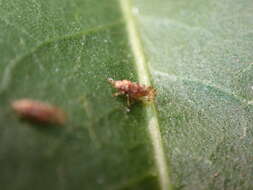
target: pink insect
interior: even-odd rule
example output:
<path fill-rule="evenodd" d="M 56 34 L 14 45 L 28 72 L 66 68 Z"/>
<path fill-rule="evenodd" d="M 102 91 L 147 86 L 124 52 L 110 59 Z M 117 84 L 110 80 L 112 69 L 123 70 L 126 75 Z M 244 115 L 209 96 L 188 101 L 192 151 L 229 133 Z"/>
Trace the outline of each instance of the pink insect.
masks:
<path fill-rule="evenodd" d="M 21 118 L 26 119 L 30 121 L 45 124 L 55 124 L 62 125 L 65 123 L 66 119 L 66 114 L 59 108 L 50 104 L 43 102 L 33 100 L 29 99 L 21 99 L 12 102 L 11 105 L 14 110 Z"/>
<path fill-rule="evenodd" d="M 114 93 L 113 96 L 125 95 L 127 98 L 127 102 L 129 106 L 131 101 L 131 100 L 144 101 L 153 101 L 156 95 L 156 91 L 153 87 L 140 84 L 127 80 L 114 80 L 110 78 L 108 80 L 112 85 L 112 86 L 118 90 L 118 92 Z"/>

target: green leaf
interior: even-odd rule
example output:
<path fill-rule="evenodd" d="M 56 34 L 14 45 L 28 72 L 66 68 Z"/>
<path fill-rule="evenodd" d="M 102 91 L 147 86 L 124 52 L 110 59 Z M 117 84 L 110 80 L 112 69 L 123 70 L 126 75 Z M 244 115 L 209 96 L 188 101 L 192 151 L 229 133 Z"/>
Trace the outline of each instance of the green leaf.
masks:
<path fill-rule="evenodd" d="M 187 1 L 163 1 L 140 0 L 135 2 L 135 13 L 140 33 L 150 68 L 158 93 L 158 107 L 161 131 L 163 139 L 166 145 L 166 156 L 170 160 L 171 180 L 175 187 L 185 189 L 252 189 L 253 167 L 252 163 L 253 153 L 253 124 L 253 109 L 252 105 L 253 93 L 253 19 L 252 21 L 253 11 L 252 0 L 213 0 L 203 1 L 199 0 Z"/>
<path fill-rule="evenodd" d="M 190 1 L 156 0 L 99 0 L 0 0 L 0 118 L 0 184 L 2 190 L 29 189 L 106 189 L 189 189 L 252 189 L 253 168 L 252 163 L 253 153 L 252 104 L 253 94 L 252 87 L 253 39 L 253 9 L 251 0 L 194 0 Z M 64 127 L 40 126 L 33 123 L 21 121 L 10 108 L 10 102 L 24 97 L 48 102 L 58 105 L 68 113 L 68 122 Z M 110 77 L 116 79 L 128 79 L 148 85 L 153 84 L 157 90 L 156 102 L 147 104 L 137 103 L 128 110 L 125 98 L 112 97 L 114 90 L 106 80 Z"/>

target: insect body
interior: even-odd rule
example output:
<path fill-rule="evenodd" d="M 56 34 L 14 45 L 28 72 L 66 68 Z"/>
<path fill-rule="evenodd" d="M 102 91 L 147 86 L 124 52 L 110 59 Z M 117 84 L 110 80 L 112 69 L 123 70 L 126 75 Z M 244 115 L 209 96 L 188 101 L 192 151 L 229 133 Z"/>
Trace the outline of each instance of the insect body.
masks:
<path fill-rule="evenodd" d="M 61 125 L 65 123 L 66 117 L 65 113 L 60 109 L 52 105 L 43 102 L 27 99 L 23 99 L 19 100 L 13 101 L 11 105 L 15 112 L 22 118 L 31 121 L 44 124 L 56 124 Z"/>
<path fill-rule="evenodd" d="M 114 80 L 110 78 L 108 80 L 112 85 L 112 86 L 118 90 L 119 91 L 113 94 L 114 96 L 125 95 L 126 95 L 128 99 L 128 105 L 130 105 L 130 100 L 145 101 L 151 101 L 155 98 L 156 92 L 154 88 L 150 86 L 147 86 L 126 80 Z"/>

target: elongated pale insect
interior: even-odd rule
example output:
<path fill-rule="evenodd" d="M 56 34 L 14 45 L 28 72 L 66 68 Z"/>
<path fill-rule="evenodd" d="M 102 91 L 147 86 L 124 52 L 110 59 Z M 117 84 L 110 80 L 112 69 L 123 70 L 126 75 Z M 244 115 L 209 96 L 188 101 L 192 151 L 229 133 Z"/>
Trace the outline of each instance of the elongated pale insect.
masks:
<path fill-rule="evenodd" d="M 59 108 L 50 104 L 43 102 L 33 100 L 29 99 L 19 99 L 21 100 L 12 101 L 11 106 L 14 110 L 21 118 L 34 122 L 45 124 L 52 124 L 63 125 L 66 121 L 66 114 Z"/>
<path fill-rule="evenodd" d="M 118 90 L 118 92 L 114 93 L 113 96 L 126 95 L 128 99 L 128 105 L 130 105 L 130 101 L 132 100 L 143 101 L 153 101 L 156 95 L 156 91 L 153 87 L 149 86 L 142 85 L 135 82 L 132 82 L 128 80 L 114 80 L 110 78 L 108 80 L 112 85 L 112 86 Z"/>

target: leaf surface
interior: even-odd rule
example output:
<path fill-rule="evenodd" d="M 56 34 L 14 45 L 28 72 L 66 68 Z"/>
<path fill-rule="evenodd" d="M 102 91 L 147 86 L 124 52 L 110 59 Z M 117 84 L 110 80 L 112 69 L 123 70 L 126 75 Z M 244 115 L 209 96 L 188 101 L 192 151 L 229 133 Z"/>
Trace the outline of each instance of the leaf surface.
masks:
<path fill-rule="evenodd" d="M 0 77 L 0 179 L 1 189 L 29 189 L 34 186 L 39 189 L 168 189 L 172 186 L 176 189 L 251 189 L 253 168 L 252 124 L 253 118 L 252 98 L 253 28 L 252 22 L 253 6 L 250 0 L 237 1 L 227 0 L 194 1 L 138 0 L 131 1 L 105 0 L 96 1 L 92 0 L 25 0 L 0 0 L 0 48 L 1 52 Z M 25 97 L 50 102 L 64 109 L 68 114 L 68 123 L 63 127 L 41 126 L 19 120 L 10 108 L 10 101 Z M 138 103 L 131 107 L 130 112 L 126 106 L 126 99 L 111 97 L 114 90 L 106 80 L 110 77 L 116 79 L 128 79 L 157 87 L 157 102 L 145 105 Z"/>
<path fill-rule="evenodd" d="M 153 79 L 158 90 L 158 105 L 160 124 L 163 139 L 166 145 L 167 157 L 170 161 L 171 175 L 171 180 L 175 187 L 181 189 L 253 189 L 252 179 L 253 169 L 251 162 L 253 157 L 252 139 L 253 131 L 253 109 L 252 105 L 253 93 L 252 85 L 253 77 L 253 37 L 253 23 L 252 19 L 253 10 L 252 1 L 248 0 L 239 1 L 226 0 L 202 1 L 198 0 L 188 1 L 181 0 L 177 1 L 162 1 L 141 0 L 135 1 L 134 8 L 135 16 L 146 53 Z"/>

